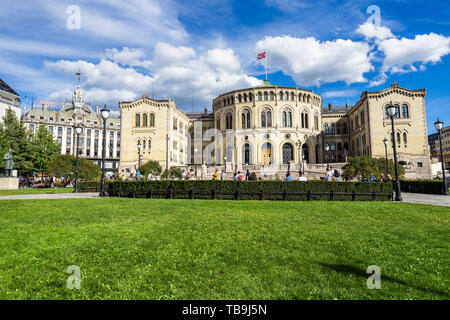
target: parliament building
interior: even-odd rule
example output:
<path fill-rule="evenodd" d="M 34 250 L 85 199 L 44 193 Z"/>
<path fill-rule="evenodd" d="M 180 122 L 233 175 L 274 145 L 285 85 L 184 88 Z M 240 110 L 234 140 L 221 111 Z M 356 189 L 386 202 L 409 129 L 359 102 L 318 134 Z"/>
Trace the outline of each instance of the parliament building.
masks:
<path fill-rule="evenodd" d="M 212 101 L 212 112 L 207 110 L 201 113 L 185 113 L 171 100 L 153 100 L 145 94 L 137 100 L 119 103 L 121 136 L 119 173 L 124 177 L 137 171 L 139 165 L 155 159 L 165 168 L 175 166 L 187 169 L 202 167 L 204 177 L 209 179 L 215 170 L 225 170 L 227 174 L 248 169 L 264 177 L 304 171 L 306 176 L 316 177 L 323 176 L 327 162 L 340 169 L 350 157 L 364 155 L 379 158 L 385 158 L 384 138 L 389 139 L 388 158 L 393 159 L 392 138 L 397 142 L 398 160 L 406 169 L 406 177 L 431 178 L 431 165 L 428 141 L 425 107 L 426 89 L 413 90 L 402 88 L 396 83 L 382 91 L 370 92 L 364 91 L 355 106 L 323 106 L 321 95 L 310 90 L 274 85 L 264 81 L 262 85 L 221 94 Z M 386 106 L 392 102 L 396 106 L 395 133 L 391 129 L 391 121 L 386 112 Z"/>

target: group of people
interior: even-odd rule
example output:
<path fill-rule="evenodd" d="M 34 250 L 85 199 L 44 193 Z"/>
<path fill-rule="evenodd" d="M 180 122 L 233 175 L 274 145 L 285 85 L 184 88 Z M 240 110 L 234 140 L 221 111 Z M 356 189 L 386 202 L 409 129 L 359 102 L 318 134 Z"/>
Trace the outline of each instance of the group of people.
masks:
<path fill-rule="evenodd" d="M 57 180 L 55 177 L 49 177 L 37 178 L 27 175 L 23 176 L 19 176 L 19 187 L 22 188 L 51 188 L 55 187 L 55 183 L 57 182 L 64 186 L 66 186 L 72 183 L 72 181 L 67 179 L 66 178 Z"/>
<path fill-rule="evenodd" d="M 341 174 L 340 174 L 339 170 L 335 169 L 331 166 L 328 169 L 327 167 L 325 178 L 324 176 L 323 180 L 328 181 L 340 181 Z"/>
<path fill-rule="evenodd" d="M 392 176 L 389 174 L 383 175 L 385 174 L 380 174 L 380 179 L 377 179 L 372 172 L 371 175 L 367 182 L 392 182 L 393 180 Z"/>

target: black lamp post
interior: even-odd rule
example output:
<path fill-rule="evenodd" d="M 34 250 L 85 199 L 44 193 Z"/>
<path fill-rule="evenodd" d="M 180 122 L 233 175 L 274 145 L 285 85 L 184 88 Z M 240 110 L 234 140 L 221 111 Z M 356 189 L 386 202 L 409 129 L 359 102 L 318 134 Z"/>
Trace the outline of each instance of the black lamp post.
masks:
<path fill-rule="evenodd" d="M 138 170 L 140 173 L 141 163 L 141 148 L 142 146 L 140 141 L 139 140 L 137 144 L 138 152 Z"/>
<path fill-rule="evenodd" d="M 103 120 L 103 132 L 102 153 L 102 167 L 101 186 L 100 197 L 104 197 L 106 195 L 105 190 L 105 168 L 106 148 L 106 122 L 110 115 L 110 110 L 105 106 L 99 111 L 101 112 L 101 116 Z"/>
<path fill-rule="evenodd" d="M 397 154 L 395 136 L 394 117 L 396 114 L 397 108 L 391 102 L 387 107 L 387 113 L 391 119 L 393 143 L 394 158 L 395 172 L 395 179 L 394 183 L 395 195 L 395 201 L 402 201 L 401 189 L 400 186 L 398 174 Z"/>
<path fill-rule="evenodd" d="M 448 195 L 448 190 L 445 173 L 445 160 L 443 154 L 442 142 L 441 135 L 441 131 L 443 127 L 443 122 L 439 120 L 439 117 L 435 123 L 435 127 L 438 132 L 440 147 L 441 160 L 443 177 L 443 193 L 444 195 Z"/>
<path fill-rule="evenodd" d="M 389 174 L 388 156 L 387 149 L 388 141 L 385 137 L 383 141 L 383 142 L 385 146 L 385 150 L 386 164 L 386 175 Z"/>
<path fill-rule="evenodd" d="M 79 163 L 79 136 L 82 132 L 82 126 L 81 128 L 78 124 L 75 128 L 76 138 L 76 171 L 74 189 L 73 193 L 78 193 L 78 181 Z"/>

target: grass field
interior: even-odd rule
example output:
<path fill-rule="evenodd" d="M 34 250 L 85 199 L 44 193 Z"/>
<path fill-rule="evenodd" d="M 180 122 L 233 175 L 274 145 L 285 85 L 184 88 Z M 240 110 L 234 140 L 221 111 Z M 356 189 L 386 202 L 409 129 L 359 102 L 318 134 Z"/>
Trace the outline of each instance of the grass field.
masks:
<path fill-rule="evenodd" d="M 9 190 L 0 190 L 0 196 L 17 195 L 38 194 L 46 194 L 65 193 L 69 193 L 73 192 L 74 188 L 32 188 L 30 189 Z"/>
<path fill-rule="evenodd" d="M 375 202 L 275 202 L 120 199 L 108 199 L 12 201 L 0 201 L 0 299 L 450 299 L 449 262 L 450 208 L 421 205 Z M 381 269 L 381 290 L 369 290 L 366 286 L 368 265 L 378 265 Z M 81 271 L 81 290 L 70 290 L 66 287 L 67 269 L 71 265 L 78 265 Z"/>

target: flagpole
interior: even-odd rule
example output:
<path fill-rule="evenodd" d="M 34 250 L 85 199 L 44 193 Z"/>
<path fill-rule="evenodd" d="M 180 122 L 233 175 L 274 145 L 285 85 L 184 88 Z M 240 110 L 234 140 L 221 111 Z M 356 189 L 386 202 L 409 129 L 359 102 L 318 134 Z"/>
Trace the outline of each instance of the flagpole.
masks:
<path fill-rule="evenodd" d="M 268 81 L 267 76 L 267 50 L 265 50 L 266 54 L 265 59 L 265 64 L 266 78 L 266 83 Z"/>

